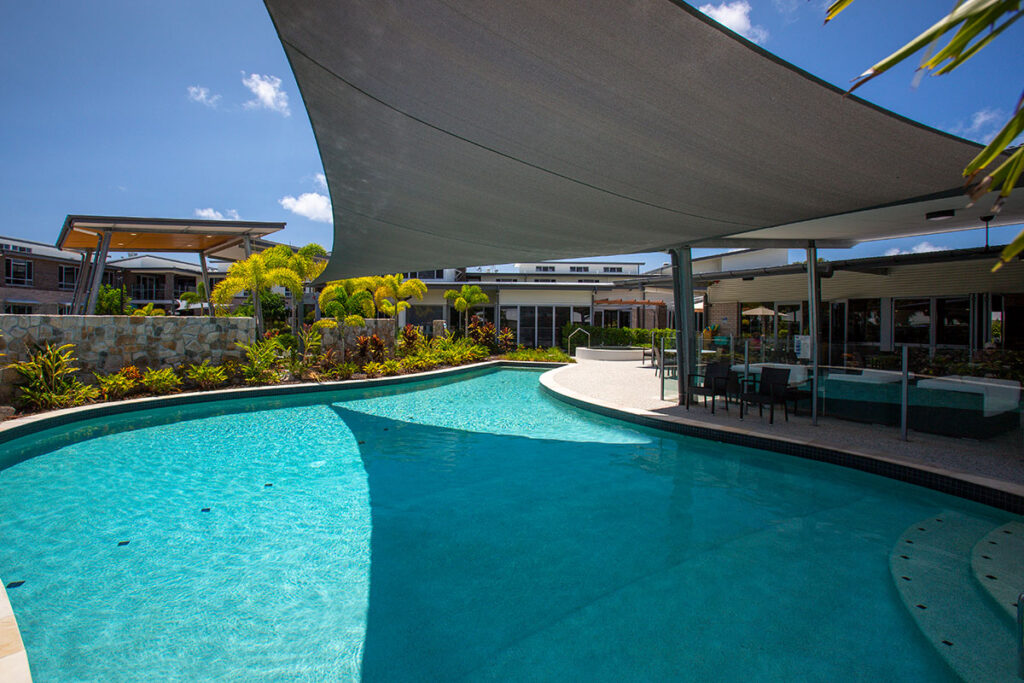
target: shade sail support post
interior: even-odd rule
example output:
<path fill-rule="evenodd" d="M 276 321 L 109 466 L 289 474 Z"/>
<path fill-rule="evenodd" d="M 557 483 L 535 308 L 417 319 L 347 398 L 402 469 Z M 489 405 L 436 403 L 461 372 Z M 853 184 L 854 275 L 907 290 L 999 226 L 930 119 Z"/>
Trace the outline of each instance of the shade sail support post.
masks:
<path fill-rule="evenodd" d="M 821 304 L 820 282 L 818 277 L 817 260 L 817 248 L 814 241 L 810 241 L 806 247 L 808 282 L 809 317 L 810 333 L 810 349 L 812 377 L 811 395 L 811 419 L 812 425 L 818 425 L 819 351 L 820 324 L 819 319 Z"/>
<path fill-rule="evenodd" d="M 94 264 L 91 275 L 91 282 L 87 300 L 86 311 L 86 315 L 95 315 L 95 311 L 97 306 L 99 292 L 105 267 L 105 263 L 110 244 L 111 236 L 110 231 L 105 231 L 102 236 L 95 257 Z"/>
<path fill-rule="evenodd" d="M 686 384 L 687 378 L 695 372 L 696 364 L 693 351 L 695 318 L 693 287 L 692 256 L 690 247 L 684 246 L 670 249 L 676 328 L 677 402 L 681 405 L 685 402 Z"/>

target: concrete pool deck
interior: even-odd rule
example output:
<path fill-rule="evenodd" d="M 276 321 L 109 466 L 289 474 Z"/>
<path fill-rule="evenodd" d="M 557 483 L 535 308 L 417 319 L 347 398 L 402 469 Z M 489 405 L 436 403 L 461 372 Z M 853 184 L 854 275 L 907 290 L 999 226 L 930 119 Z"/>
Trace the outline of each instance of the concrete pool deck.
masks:
<path fill-rule="evenodd" d="M 674 402 L 660 400 L 660 381 L 652 366 L 633 361 L 602 361 L 581 359 L 574 364 L 549 372 L 545 377 L 549 388 L 572 398 L 612 409 L 644 414 L 667 422 L 736 434 L 750 435 L 843 452 L 936 473 L 1024 497 L 1024 442 L 1019 431 L 984 441 L 954 438 L 911 432 L 908 441 L 901 441 L 899 428 L 857 423 L 820 416 L 818 426 L 812 426 L 809 415 L 791 416 L 787 423 L 778 410 L 775 424 L 769 424 L 767 413 L 761 419 L 755 409 L 740 421 L 737 406 L 730 406 L 728 413 L 719 407 L 714 415 L 700 403 L 687 410 Z"/>

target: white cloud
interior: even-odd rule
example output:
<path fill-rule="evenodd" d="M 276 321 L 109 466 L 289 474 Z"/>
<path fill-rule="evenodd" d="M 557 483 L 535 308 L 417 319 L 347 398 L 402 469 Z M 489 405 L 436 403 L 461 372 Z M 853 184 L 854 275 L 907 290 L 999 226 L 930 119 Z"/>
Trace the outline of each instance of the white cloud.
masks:
<path fill-rule="evenodd" d="M 954 126 L 951 132 L 960 136 L 981 141 L 987 143 L 999 132 L 1008 117 L 1004 111 L 1000 109 L 985 108 L 971 114 L 970 123 L 961 122 Z"/>
<path fill-rule="evenodd" d="M 216 108 L 221 98 L 219 94 L 211 94 L 208 88 L 199 86 L 189 86 L 187 89 L 188 97 L 190 100 L 212 108 Z"/>
<path fill-rule="evenodd" d="M 325 191 L 328 189 L 326 178 L 325 174 L 321 173 L 316 173 L 314 179 L 316 186 Z"/>
<path fill-rule="evenodd" d="M 283 208 L 314 221 L 329 223 L 333 221 L 332 207 L 329 198 L 321 193 L 303 193 L 299 197 L 285 196 L 278 201 Z"/>
<path fill-rule="evenodd" d="M 753 25 L 750 19 L 751 5 L 745 0 L 736 0 L 731 2 L 726 1 L 717 5 L 705 4 L 699 7 L 700 11 L 739 34 L 756 43 L 764 43 L 768 38 L 768 31 L 762 27 Z"/>
<path fill-rule="evenodd" d="M 884 256 L 893 256 L 903 254 L 913 254 L 943 251 L 948 249 L 948 247 L 940 246 L 935 245 L 927 241 L 923 241 L 911 247 L 909 250 L 902 250 L 898 248 L 893 248 L 889 249 L 884 252 Z"/>
<path fill-rule="evenodd" d="M 242 83 L 257 97 L 244 103 L 244 107 L 248 109 L 263 108 L 277 112 L 286 117 L 290 116 L 290 111 L 288 103 L 288 95 L 281 88 L 281 78 L 269 75 L 251 74 L 247 75 L 243 72 Z"/>
<path fill-rule="evenodd" d="M 223 213 L 212 208 L 203 208 L 201 209 L 195 209 L 194 212 L 195 217 L 210 220 L 240 220 L 240 215 L 236 210 L 232 209 Z"/>

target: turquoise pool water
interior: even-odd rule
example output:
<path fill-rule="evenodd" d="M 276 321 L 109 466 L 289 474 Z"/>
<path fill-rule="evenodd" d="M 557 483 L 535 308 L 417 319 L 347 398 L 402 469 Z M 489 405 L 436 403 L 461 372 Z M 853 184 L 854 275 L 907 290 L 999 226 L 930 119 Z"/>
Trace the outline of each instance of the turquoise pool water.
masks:
<path fill-rule="evenodd" d="M 456 381 L 275 399 L 249 399 L 147 411 L 64 428 L 2 446 L 0 469 L 0 579 L 25 583 L 9 591 L 37 681 L 218 679 L 222 680 L 901 680 L 941 681 L 951 677 L 899 602 L 888 571 L 888 554 L 904 529 L 918 520 L 951 508 L 995 525 L 1013 516 L 926 490 L 820 463 L 637 428 L 567 407 L 541 393 L 536 372 L 504 369 Z"/>

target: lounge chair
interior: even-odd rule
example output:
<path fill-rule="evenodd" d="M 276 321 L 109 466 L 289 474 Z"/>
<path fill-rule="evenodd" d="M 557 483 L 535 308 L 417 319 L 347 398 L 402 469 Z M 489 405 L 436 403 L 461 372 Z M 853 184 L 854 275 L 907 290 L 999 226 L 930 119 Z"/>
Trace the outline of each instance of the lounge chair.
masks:
<path fill-rule="evenodd" d="M 789 380 L 789 369 L 764 367 L 760 374 L 760 382 L 753 378 L 744 380 L 744 385 L 757 390 L 741 392 L 740 397 L 740 418 L 743 419 L 744 411 L 744 405 L 748 403 L 756 403 L 759 407 L 759 415 L 763 417 L 763 408 L 766 404 L 770 406 L 770 416 L 769 423 L 773 425 L 774 415 L 774 405 L 783 404 L 786 422 L 788 420 L 787 391 Z"/>

